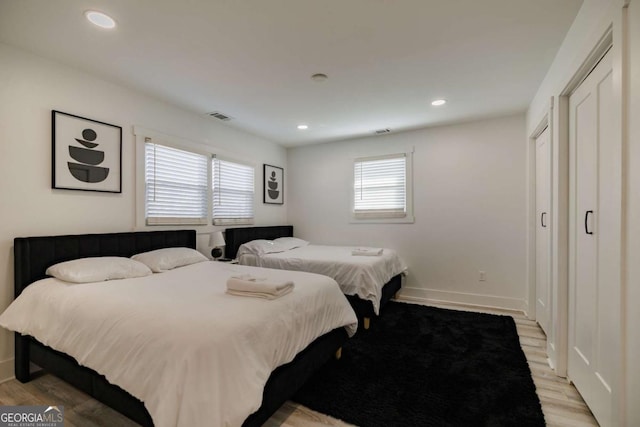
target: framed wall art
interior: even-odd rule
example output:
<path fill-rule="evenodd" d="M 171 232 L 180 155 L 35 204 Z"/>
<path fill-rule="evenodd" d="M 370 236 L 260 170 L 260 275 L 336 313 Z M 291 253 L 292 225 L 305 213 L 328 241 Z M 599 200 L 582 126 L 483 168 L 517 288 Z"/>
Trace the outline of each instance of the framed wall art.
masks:
<path fill-rule="evenodd" d="M 52 188 L 59 189 L 122 193 L 122 128 L 117 126 L 62 112 L 53 110 L 52 115 Z"/>
<path fill-rule="evenodd" d="M 281 205 L 284 204 L 284 169 L 276 166 L 264 164 L 264 196 L 263 200 L 265 204 L 277 204 Z"/>

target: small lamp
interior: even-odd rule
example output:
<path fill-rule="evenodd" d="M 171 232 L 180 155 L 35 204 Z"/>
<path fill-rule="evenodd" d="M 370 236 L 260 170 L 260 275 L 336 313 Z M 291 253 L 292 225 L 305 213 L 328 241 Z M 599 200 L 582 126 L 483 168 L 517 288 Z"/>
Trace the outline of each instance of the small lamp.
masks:
<path fill-rule="evenodd" d="M 222 231 L 215 231 L 210 234 L 209 246 L 212 246 L 211 255 L 215 260 L 222 256 L 222 251 L 221 247 L 226 245 Z"/>

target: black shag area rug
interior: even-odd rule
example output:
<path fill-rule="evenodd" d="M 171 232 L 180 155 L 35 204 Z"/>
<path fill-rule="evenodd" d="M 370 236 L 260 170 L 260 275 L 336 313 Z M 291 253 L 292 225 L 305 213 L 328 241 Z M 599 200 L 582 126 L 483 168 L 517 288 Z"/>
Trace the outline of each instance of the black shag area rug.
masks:
<path fill-rule="evenodd" d="M 395 302 L 390 302 L 368 331 L 360 331 L 344 345 L 341 359 L 331 361 L 308 381 L 292 400 L 320 412 L 362 427 L 419 426 L 545 426 L 545 420 L 525 356 L 520 346 L 515 323 L 511 317 L 449 310 Z"/>

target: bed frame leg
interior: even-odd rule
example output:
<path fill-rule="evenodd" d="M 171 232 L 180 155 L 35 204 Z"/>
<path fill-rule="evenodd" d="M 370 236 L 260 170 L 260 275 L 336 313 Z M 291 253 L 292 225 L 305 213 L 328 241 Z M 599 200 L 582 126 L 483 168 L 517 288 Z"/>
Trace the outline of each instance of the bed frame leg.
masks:
<path fill-rule="evenodd" d="M 335 358 L 336 360 L 340 360 L 342 355 L 342 347 L 338 348 L 338 350 L 336 350 L 335 354 Z"/>
<path fill-rule="evenodd" d="M 363 320 L 363 327 L 366 331 L 367 330 L 370 328 L 370 319 L 369 317 L 365 317 Z"/>
<path fill-rule="evenodd" d="M 30 361 L 29 338 L 16 332 L 15 335 L 15 376 L 20 382 L 25 383 L 31 380 L 30 371 Z"/>

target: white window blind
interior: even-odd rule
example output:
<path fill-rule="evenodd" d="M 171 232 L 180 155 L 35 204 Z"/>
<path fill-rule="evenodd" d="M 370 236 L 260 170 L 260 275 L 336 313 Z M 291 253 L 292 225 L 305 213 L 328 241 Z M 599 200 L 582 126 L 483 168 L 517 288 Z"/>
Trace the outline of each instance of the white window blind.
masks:
<path fill-rule="evenodd" d="M 198 225 L 207 223 L 208 195 L 208 156 L 148 142 L 145 145 L 145 183 L 146 201 L 145 206 L 146 224 L 151 225 L 170 225 L 189 224 Z"/>
<path fill-rule="evenodd" d="M 407 216 L 407 188 L 406 155 L 404 153 L 394 155 L 356 159 L 354 163 L 354 194 L 353 213 L 355 217 L 360 219 L 375 218 L 398 218 Z"/>
<path fill-rule="evenodd" d="M 252 224 L 254 219 L 254 167 L 247 165 L 224 160 L 214 157 L 212 161 L 213 179 L 213 225 L 239 224 Z"/>

